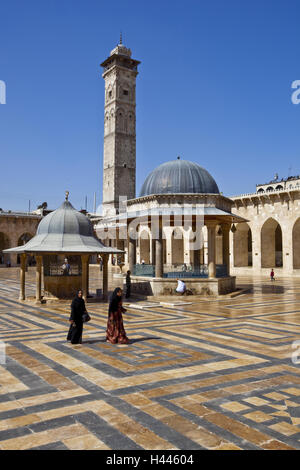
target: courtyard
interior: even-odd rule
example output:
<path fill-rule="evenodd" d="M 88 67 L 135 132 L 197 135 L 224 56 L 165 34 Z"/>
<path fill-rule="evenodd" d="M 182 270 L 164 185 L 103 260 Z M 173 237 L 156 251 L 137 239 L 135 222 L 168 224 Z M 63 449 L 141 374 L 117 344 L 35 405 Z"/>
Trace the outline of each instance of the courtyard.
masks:
<path fill-rule="evenodd" d="M 6 362 L 0 366 L 0 449 L 92 449 L 107 450 L 176 449 L 181 450 L 212 449 L 218 450 L 251 449 L 300 449 L 300 364 L 296 364 L 297 350 L 293 342 L 300 339 L 300 278 L 280 278 L 271 283 L 267 277 L 239 277 L 236 285 L 245 290 L 241 296 L 204 299 L 194 296 L 185 297 L 181 305 L 168 304 L 160 305 L 150 300 L 123 302 L 128 311 L 124 314 L 125 329 L 132 343 L 128 345 L 110 345 L 105 340 L 107 313 L 107 303 L 88 303 L 88 310 L 93 320 L 85 326 L 82 345 L 71 346 L 66 340 L 70 302 L 39 304 L 18 301 L 19 287 L 19 269 L 3 267 L 0 271 L 0 338 L 6 345 Z M 26 279 L 26 294 L 35 293 L 35 269 L 29 267 Z M 91 292 L 101 285 L 99 268 L 90 271 Z M 110 289 L 121 282 L 110 273 L 109 280 Z"/>

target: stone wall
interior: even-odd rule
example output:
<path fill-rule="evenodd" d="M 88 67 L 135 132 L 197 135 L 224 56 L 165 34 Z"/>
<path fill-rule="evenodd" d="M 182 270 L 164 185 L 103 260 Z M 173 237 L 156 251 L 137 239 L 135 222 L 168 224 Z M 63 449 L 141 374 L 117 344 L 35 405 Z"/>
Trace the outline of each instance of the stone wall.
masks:
<path fill-rule="evenodd" d="M 228 294 L 236 290 L 236 278 L 233 276 L 229 276 L 225 278 L 209 279 L 185 279 L 186 286 L 194 295 L 213 296 Z M 176 296 L 175 290 L 177 286 L 177 282 L 176 279 L 142 278 L 143 277 L 131 276 L 131 292 L 142 295 L 153 296 L 173 295 Z"/>
<path fill-rule="evenodd" d="M 0 256 L 1 254 L 0 264 L 1 266 L 1 261 L 4 261 L 4 265 L 9 259 L 13 267 L 17 264 L 17 254 L 2 254 L 2 249 L 12 248 L 17 246 L 24 243 L 19 242 L 22 236 L 26 234 L 30 238 L 35 236 L 38 225 L 41 220 L 41 216 L 23 213 L 0 213 Z"/>
<path fill-rule="evenodd" d="M 240 224 L 244 226 L 244 234 L 250 226 L 252 237 L 252 267 L 248 267 L 247 259 L 245 253 L 247 242 L 235 239 L 238 232 L 230 233 L 230 251 L 231 273 L 237 275 L 247 275 L 251 274 L 260 275 L 268 275 L 271 269 L 274 268 L 277 275 L 288 276 L 300 276 L 300 190 L 286 191 L 282 190 L 274 193 L 260 195 L 255 193 L 251 195 L 239 196 L 232 198 L 235 204 L 232 209 L 232 212 L 248 220 L 247 224 Z M 281 227 L 277 231 L 277 239 L 281 228 L 282 247 L 282 267 L 275 265 L 280 262 L 281 254 L 278 250 L 278 240 L 275 244 L 275 231 L 278 226 Z"/>
<path fill-rule="evenodd" d="M 70 275 L 68 276 L 44 276 L 44 297 L 49 298 L 70 299 L 74 298 L 78 291 L 83 288 L 82 283 L 82 276 L 74 276 Z"/>

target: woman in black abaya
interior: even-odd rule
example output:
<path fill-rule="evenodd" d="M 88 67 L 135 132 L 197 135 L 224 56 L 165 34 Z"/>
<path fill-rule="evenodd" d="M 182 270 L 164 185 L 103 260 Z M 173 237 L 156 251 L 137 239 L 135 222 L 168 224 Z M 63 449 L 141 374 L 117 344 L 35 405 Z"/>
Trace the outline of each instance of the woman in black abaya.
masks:
<path fill-rule="evenodd" d="M 78 344 L 82 342 L 82 337 L 83 325 L 82 316 L 86 311 L 85 303 L 82 297 L 82 292 L 83 291 L 79 290 L 76 296 L 73 300 L 71 306 L 71 313 L 69 321 L 70 321 L 70 326 L 67 338 L 68 341 L 71 341 L 72 344 Z"/>

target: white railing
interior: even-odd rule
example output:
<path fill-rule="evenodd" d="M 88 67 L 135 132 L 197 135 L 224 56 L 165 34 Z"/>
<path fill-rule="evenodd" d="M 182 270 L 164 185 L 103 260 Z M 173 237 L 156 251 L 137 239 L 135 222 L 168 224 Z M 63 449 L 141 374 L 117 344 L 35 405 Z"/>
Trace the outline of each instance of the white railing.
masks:
<path fill-rule="evenodd" d="M 271 193 L 287 192 L 295 190 L 300 191 L 300 186 L 292 186 L 291 188 L 287 187 L 282 189 L 276 189 L 260 191 L 261 192 L 258 191 L 254 193 L 247 193 L 239 195 L 233 196 L 228 196 L 229 199 L 239 198 L 246 197 L 255 197 L 263 195 L 267 195 Z"/>
<path fill-rule="evenodd" d="M 26 216 L 37 217 L 41 217 L 41 215 L 40 214 L 36 214 L 28 212 L 8 211 L 1 211 L 0 209 L 0 216 L 8 216 L 6 215 L 13 216 L 23 216 L 28 217 Z"/>

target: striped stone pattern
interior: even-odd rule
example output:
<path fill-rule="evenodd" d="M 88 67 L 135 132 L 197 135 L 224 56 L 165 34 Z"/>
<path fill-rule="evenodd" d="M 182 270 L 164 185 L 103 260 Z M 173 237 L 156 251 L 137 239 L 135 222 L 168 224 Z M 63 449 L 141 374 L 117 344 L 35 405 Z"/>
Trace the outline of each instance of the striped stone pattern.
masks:
<path fill-rule="evenodd" d="M 107 304 L 89 304 L 88 309 L 92 319 L 84 328 L 83 344 L 74 346 L 66 342 L 69 312 L 69 303 L 37 305 L 17 300 L 19 286 L 16 272 L 2 269 L 0 273 L 0 339 L 6 343 L 6 363 L 0 366 L 0 449 L 95 449 L 112 450 L 170 449 L 179 450 L 214 449 L 218 450 L 251 449 L 300 449 L 300 365 L 292 362 L 293 342 L 300 339 L 300 281 L 278 281 L 274 286 L 264 279 L 243 280 L 239 286 L 249 288 L 249 292 L 237 297 L 220 300 L 192 299 L 192 303 L 171 307 L 147 307 L 147 301 L 143 309 L 131 306 L 124 316 L 125 329 L 132 343 L 128 345 L 111 345 L 105 341 L 107 314 Z M 34 291 L 33 273 L 26 286 L 27 292 Z"/>

